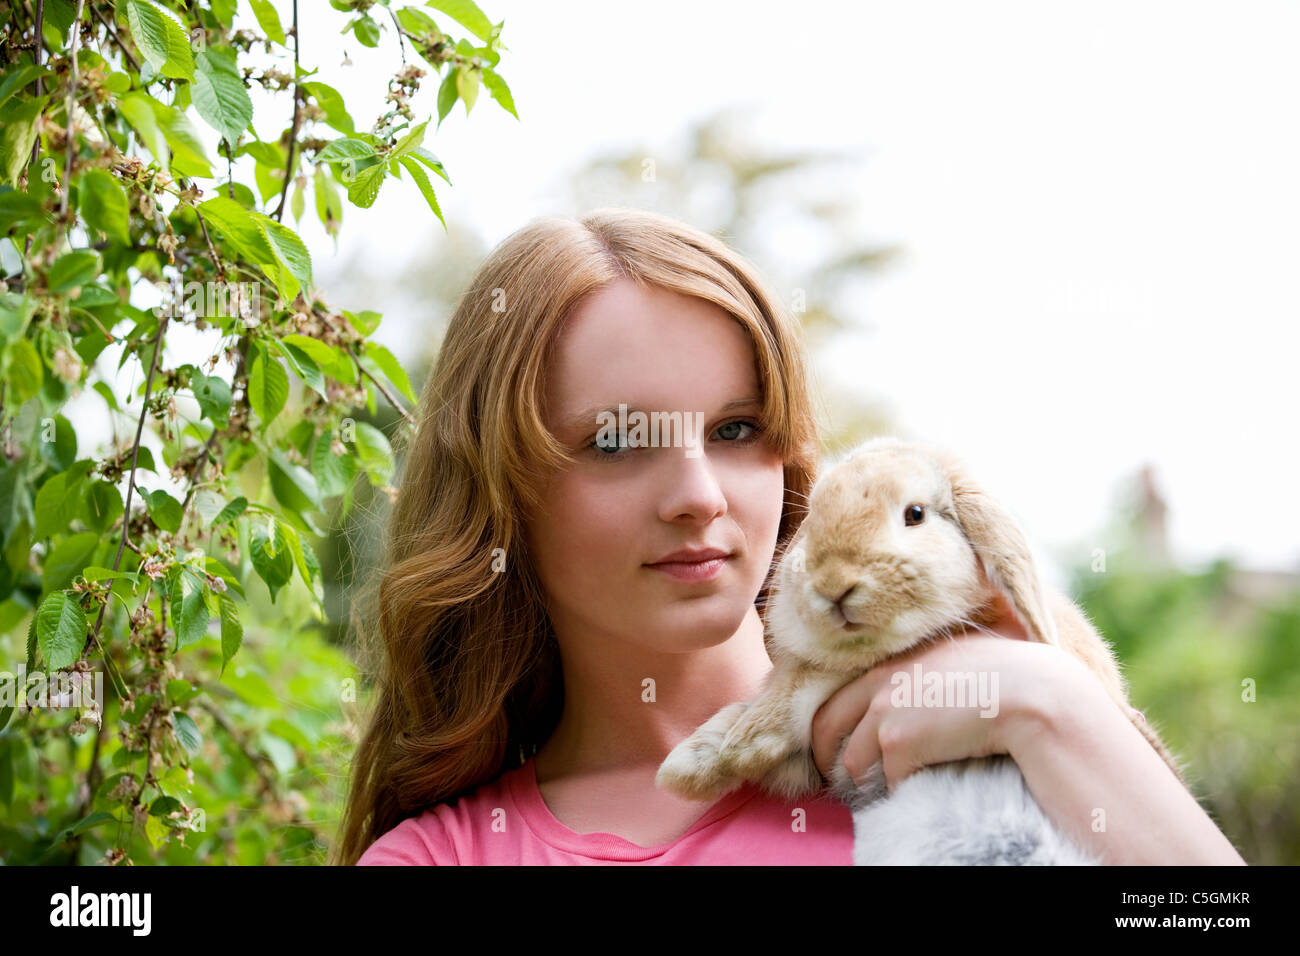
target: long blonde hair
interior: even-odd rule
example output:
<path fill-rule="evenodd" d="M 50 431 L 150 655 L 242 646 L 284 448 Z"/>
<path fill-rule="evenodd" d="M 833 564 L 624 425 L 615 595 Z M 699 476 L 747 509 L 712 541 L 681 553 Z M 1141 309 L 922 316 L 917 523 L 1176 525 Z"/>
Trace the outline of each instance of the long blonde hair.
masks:
<path fill-rule="evenodd" d="M 720 306 L 747 330 L 754 344 L 767 436 L 784 461 L 785 493 L 776 550 L 779 554 L 801 522 L 819 458 L 819 425 L 811 400 L 800 330 L 782 302 L 767 289 L 752 265 L 717 238 L 671 218 L 641 210 L 603 207 L 576 220 L 557 217 L 536 219 L 504 240 L 485 260 L 457 306 L 421 398 L 384 542 L 385 565 L 378 573 L 378 614 L 357 613 L 362 670 L 373 678 L 371 705 L 351 769 L 348 798 L 332 862 L 352 865 L 372 842 L 404 819 L 467 792 L 521 764 L 545 742 L 559 720 L 564 698 L 559 652 L 524 538 L 524 517 L 538 506 L 546 474 L 573 461 L 545 428 L 541 415 L 552 348 L 567 316 L 583 298 L 621 277 L 694 296 Z M 770 575 L 755 602 L 765 608 Z"/>

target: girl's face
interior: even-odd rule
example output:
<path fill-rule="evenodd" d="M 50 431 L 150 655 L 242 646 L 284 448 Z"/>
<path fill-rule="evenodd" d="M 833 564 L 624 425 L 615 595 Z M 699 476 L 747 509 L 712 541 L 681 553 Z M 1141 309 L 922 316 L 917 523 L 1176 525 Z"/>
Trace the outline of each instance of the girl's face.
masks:
<path fill-rule="evenodd" d="M 557 633 L 590 635 L 658 651 L 679 652 L 717 645 L 736 633 L 767 575 L 776 543 L 784 493 L 783 462 L 759 429 L 760 393 L 752 345 L 745 330 L 721 308 L 694 297 L 621 279 L 586 298 L 573 312 L 558 341 L 547 390 L 546 425 L 578 461 L 550 477 L 541 511 L 529 522 L 528 538 Z M 728 556 L 711 573 L 697 566 L 652 567 L 678 550 L 723 552 Z M 686 430 L 651 429 L 652 420 L 668 421 L 670 413 Z M 645 443 L 637 441 L 635 409 L 646 413 Z M 601 409 L 613 414 L 614 424 L 602 433 Z M 620 402 L 627 405 L 625 426 L 617 421 Z"/>

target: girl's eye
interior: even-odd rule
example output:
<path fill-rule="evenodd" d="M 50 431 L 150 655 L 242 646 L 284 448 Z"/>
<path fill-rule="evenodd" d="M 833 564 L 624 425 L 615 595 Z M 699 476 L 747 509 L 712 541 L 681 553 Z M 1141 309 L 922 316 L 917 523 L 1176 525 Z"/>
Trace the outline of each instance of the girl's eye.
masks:
<path fill-rule="evenodd" d="M 724 436 L 724 443 L 743 446 L 751 444 L 758 440 L 758 436 L 763 430 L 762 426 L 754 422 L 746 420 L 736 420 L 720 426 L 715 432 Z M 601 461 L 613 461 L 627 457 L 624 450 L 634 450 L 625 443 L 625 436 L 618 436 L 618 444 L 602 443 L 600 438 L 594 439 L 587 447 L 595 459 Z M 742 438 L 737 434 L 736 429 L 751 428 L 750 433 Z"/>

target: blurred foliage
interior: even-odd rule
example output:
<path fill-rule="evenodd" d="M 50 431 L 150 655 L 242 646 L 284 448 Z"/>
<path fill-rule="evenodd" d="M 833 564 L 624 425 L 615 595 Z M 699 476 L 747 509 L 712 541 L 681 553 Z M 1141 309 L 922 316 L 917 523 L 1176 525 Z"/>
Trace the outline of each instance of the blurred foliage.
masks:
<path fill-rule="evenodd" d="M 1183 763 L 1191 791 L 1250 865 L 1300 864 L 1300 642 L 1300 575 L 1245 570 L 1224 559 L 1194 573 L 1152 560 L 1138 543 L 1142 538 L 1131 528 L 1108 532 L 1116 545 L 1073 571 L 1071 593 L 1115 649 L 1130 685 L 1131 698 Z"/>

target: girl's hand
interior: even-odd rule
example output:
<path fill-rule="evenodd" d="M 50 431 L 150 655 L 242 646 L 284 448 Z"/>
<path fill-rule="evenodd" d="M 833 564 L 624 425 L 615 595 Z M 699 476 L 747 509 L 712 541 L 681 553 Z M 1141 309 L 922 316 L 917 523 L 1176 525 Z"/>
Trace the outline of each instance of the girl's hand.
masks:
<path fill-rule="evenodd" d="M 814 761 L 826 780 L 844 737 L 851 737 L 843 757 L 845 769 L 858 781 L 876 761 L 881 761 L 889 790 L 923 766 L 961 759 L 1010 752 L 1006 742 L 1009 728 L 1044 703 L 1059 667 L 1070 665 L 1063 650 L 1030 640 L 1004 598 L 999 598 L 1001 614 L 989 632 L 971 632 L 904 652 L 875 667 L 836 692 L 818 710 L 811 725 Z M 939 689 L 959 683 L 966 689 L 965 706 L 914 706 L 914 695 L 920 699 L 932 672 L 940 680 Z M 923 682 L 913 691 L 918 664 Z"/>
<path fill-rule="evenodd" d="M 1003 614 L 991 629 L 998 637 L 972 631 L 924 648 L 915 648 L 878 666 L 833 694 L 813 717 L 812 740 L 815 763 L 826 780 L 844 737 L 849 736 L 843 766 L 856 779 L 881 760 L 889 791 L 922 766 L 1005 752 L 1015 759 L 1032 794 L 1049 818 L 1083 847 L 1111 865 L 1240 865 L 1246 862 L 1083 663 L 1062 649 L 1031 641 L 1003 601 Z M 890 695 L 905 689 L 890 682 L 901 671 L 912 681 L 918 663 L 922 673 L 960 672 L 978 679 L 982 671 L 997 715 L 982 718 L 980 706 L 938 707 L 893 706 Z M 900 703 L 911 704 L 911 692 Z"/>

